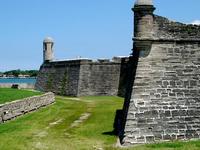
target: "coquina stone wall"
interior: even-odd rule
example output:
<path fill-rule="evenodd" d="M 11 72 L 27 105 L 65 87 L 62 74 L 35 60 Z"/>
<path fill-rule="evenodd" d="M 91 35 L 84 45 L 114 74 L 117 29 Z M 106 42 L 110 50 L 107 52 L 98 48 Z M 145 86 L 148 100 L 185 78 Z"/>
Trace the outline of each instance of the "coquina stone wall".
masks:
<path fill-rule="evenodd" d="M 79 84 L 78 89 L 79 93 L 78 94 L 79 96 L 94 95 L 116 95 L 118 94 L 118 90 L 120 74 L 120 63 L 106 61 L 104 62 L 95 62 L 87 64 L 81 65 L 80 72 Z"/>
<path fill-rule="evenodd" d="M 121 73 L 121 65 L 126 65 L 126 62 L 122 62 L 122 59 L 116 58 L 111 61 L 105 59 L 94 61 L 87 59 L 60 61 L 44 62 L 40 69 L 35 88 L 41 91 L 51 91 L 57 94 L 62 95 L 75 96 L 98 95 L 118 95 L 118 93 L 125 93 L 125 85 L 123 88 L 119 88 L 119 84 L 120 80 L 124 82 L 126 81 L 120 78 L 124 78 L 124 74 L 127 72 Z"/>
<path fill-rule="evenodd" d="M 79 76 L 80 72 L 80 65 L 81 61 L 77 60 L 72 60 L 70 61 L 63 61 L 51 62 L 47 62 L 43 63 L 40 69 L 35 86 L 36 89 L 38 90 L 47 92 L 50 91 L 60 95 L 76 96 L 78 93 Z"/>
<path fill-rule="evenodd" d="M 200 62 L 199 58 L 200 54 L 200 44 L 196 43 L 159 43 L 155 42 L 152 46 L 151 51 L 147 57 L 139 59 L 135 76 L 134 85 L 132 86 L 132 90 L 126 121 L 126 126 L 124 130 L 124 134 L 123 143 L 126 145 L 133 144 L 157 142 L 167 140 L 188 139 L 200 137 L 200 66 Z"/>
<path fill-rule="evenodd" d="M 46 106 L 54 102 L 55 100 L 54 94 L 52 93 L 47 93 L 42 95 L 36 96 L 35 96 L 18 100 L 11 102 L 3 104 L 0 105 L 0 123 L 2 123 L 8 120 L 10 120 L 18 116 L 22 115 L 31 111 L 33 111 L 45 106 Z"/>
<path fill-rule="evenodd" d="M 188 25 L 168 20 L 168 19 L 153 14 L 154 9 L 153 5 L 141 6 L 135 4 L 134 9 L 135 15 L 135 28 L 133 50 L 133 54 L 131 62 L 132 66 L 128 76 L 130 81 L 127 87 L 126 97 L 123 109 L 123 116 L 121 120 L 121 125 L 119 133 L 121 139 L 121 143 L 126 146 L 129 145 L 149 143 L 176 140 L 181 140 L 200 139 L 200 58 L 200 26 L 192 25 Z"/>
<path fill-rule="evenodd" d="M 192 40 L 193 42 L 196 38 L 197 42 L 200 37 L 200 27 L 199 25 L 195 25 L 189 24 L 187 25 L 179 22 L 171 21 L 168 19 L 164 17 L 156 15 L 154 15 L 154 32 L 155 30 L 153 37 L 154 39 L 158 39 L 162 40 L 162 39 L 166 41 L 169 40 L 175 40 L 175 39 L 179 41 L 181 40 L 184 41 Z"/>

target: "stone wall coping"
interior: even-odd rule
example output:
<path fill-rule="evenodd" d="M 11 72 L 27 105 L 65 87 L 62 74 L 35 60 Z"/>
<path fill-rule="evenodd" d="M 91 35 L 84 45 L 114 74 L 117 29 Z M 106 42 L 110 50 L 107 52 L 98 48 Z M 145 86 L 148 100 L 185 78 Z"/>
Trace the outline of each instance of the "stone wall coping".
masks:
<path fill-rule="evenodd" d="M 39 95 L 28 97 L 21 99 L 16 100 L 9 102 L 5 102 L 7 103 L 0 104 L 0 108 L 4 106 L 4 105 L 13 104 L 19 102 L 20 102 L 33 98 L 37 98 L 44 97 L 49 95 L 53 95 L 54 97 L 54 93 L 50 92 L 46 93 L 45 93 L 41 95 Z"/>
<path fill-rule="evenodd" d="M 185 39 L 181 39 L 167 38 L 134 38 L 131 40 L 136 41 L 149 41 L 154 42 L 152 41 L 161 42 L 200 42 L 200 39 L 195 39 L 191 38 Z"/>
<path fill-rule="evenodd" d="M 108 64 L 106 65 L 115 64 L 120 64 L 122 59 L 126 58 L 124 57 L 114 57 L 114 58 L 110 60 L 111 59 L 105 59 L 91 60 L 87 59 L 89 60 L 68 60 L 58 61 L 60 60 L 56 61 L 46 62 L 43 64 L 45 67 L 51 66 L 52 68 L 52 65 L 55 66 L 72 65 L 78 65 L 82 64 L 80 65 L 88 64 L 93 65 L 97 65 L 101 64 L 105 65 Z"/>

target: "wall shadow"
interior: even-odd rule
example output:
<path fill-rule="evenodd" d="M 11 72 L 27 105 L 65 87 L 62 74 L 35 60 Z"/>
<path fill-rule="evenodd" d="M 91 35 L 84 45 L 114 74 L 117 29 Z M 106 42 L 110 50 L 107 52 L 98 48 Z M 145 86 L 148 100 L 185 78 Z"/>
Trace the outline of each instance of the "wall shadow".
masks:
<path fill-rule="evenodd" d="M 124 130 L 127 116 L 130 102 L 134 83 L 136 74 L 137 66 L 138 66 L 139 54 L 139 50 L 136 49 L 134 43 L 132 56 L 129 57 L 129 59 L 127 71 L 127 75 L 124 82 L 126 83 L 125 101 L 124 102 L 123 109 L 121 110 L 117 110 L 116 113 L 114 125 L 114 129 L 113 132 L 117 134 L 119 137 L 121 142 L 121 144 L 124 137 Z"/>

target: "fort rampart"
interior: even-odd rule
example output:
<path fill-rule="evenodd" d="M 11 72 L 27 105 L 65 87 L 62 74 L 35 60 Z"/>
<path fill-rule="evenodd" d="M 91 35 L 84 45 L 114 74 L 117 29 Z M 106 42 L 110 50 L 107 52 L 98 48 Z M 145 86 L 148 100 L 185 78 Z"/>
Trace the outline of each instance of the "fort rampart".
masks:
<path fill-rule="evenodd" d="M 118 95 L 123 96 L 125 92 L 125 86 L 126 84 L 124 79 L 126 72 L 127 58 L 115 58 L 111 61 L 106 59 L 102 59 L 97 61 L 93 61 L 88 59 L 68 60 L 64 61 L 56 61 L 44 62 L 40 69 L 36 84 L 36 89 L 43 91 L 51 91 L 57 94 L 62 95 L 75 96 L 98 95 Z"/>

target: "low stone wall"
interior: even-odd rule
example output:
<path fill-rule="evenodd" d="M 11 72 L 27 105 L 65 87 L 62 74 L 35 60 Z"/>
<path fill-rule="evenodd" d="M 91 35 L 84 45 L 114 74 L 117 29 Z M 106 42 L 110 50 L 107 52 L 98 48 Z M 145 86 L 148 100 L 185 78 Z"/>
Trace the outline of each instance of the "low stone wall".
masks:
<path fill-rule="evenodd" d="M 54 102 L 55 101 L 55 97 L 53 93 L 50 92 L 39 96 L 35 96 L 26 98 L 3 104 L 0 105 L 0 123 L 5 122 L 3 121 L 11 120 L 11 119 L 29 112 L 40 108 L 48 105 Z"/>
<path fill-rule="evenodd" d="M 0 83 L 0 88 L 10 88 L 15 84 L 16 85 L 17 84 L 20 90 L 21 89 L 34 89 L 35 84 L 34 86 L 34 84 L 22 83 Z"/>

